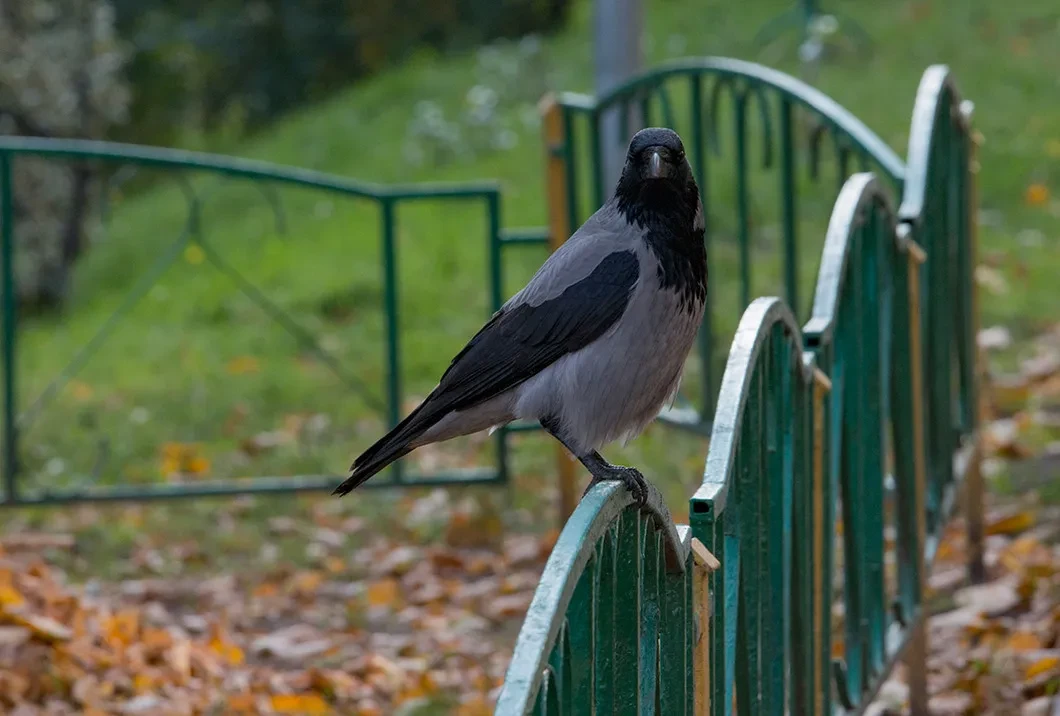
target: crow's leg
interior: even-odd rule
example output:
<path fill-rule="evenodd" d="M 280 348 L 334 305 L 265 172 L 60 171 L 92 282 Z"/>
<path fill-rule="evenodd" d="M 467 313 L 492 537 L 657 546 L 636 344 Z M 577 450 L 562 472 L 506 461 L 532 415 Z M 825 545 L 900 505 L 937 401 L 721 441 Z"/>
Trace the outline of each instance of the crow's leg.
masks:
<path fill-rule="evenodd" d="M 608 462 L 595 450 L 581 454 L 572 448 L 559 429 L 558 421 L 551 418 L 547 418 L 540 421 L 543 428 L 569 450 L 589 471 L 592 478 L 582 497 L 594 486 L 600 482 L 607 481 L 621 481 L 632 494 L 639 508 L 647 502 L 647 482 L 641 473 L 634 468 L 614 465 Z"/>
<path fill-rule="evenodd" d="M 643 476 L 636 468 L 614 465 L 606 461 L 597 451 L 594 450 L 583 456 L 579 456 L 579 460 L 591 473 L 592 479 L 585 492 L 587 493 L 597 483 L 605 481 L 622 481 L 632 494 L 638 507 L 642 507 L 647 501 L 647 482 Z"/>

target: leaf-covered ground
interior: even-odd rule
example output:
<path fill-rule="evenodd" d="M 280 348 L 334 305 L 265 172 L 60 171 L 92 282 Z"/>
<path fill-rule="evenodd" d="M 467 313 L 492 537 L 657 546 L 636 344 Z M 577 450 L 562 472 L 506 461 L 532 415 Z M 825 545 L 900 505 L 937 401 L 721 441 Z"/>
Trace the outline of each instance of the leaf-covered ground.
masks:
<path fill-rule="evenodd" d="M 454 713 L 468 715 L 486 714 L 507 666 L 510 648 L 555 535 L 502 536 L 487 514 L 447 503 L 445 493 L 431 493 L 393 517 L 440 530 L 438 539 L 418 540 L 403 532 L 399 538 L 364 533 L 371 528 L 361 518 L 345 516 L 334 501 L 314 500 L 299 515 L 272 517 L 258 551 L 242 566 L 218 571 L 216 559 L 192 536 L 172 544 L 151 537 L 141 509 L 80 510 L 62 532 L 10 531 L 0 544 L 0 712 L 14 716 L 34 714 L 193 714 Z M 82 527 L 101 518 L 139 523 L 145 534 L 121 566 L 129 578 L 89 581 L 73 587 L 59 564 L 76 562 L 76 552 L 88 549 Z M 248 504 L 246 499 L 215 507 L 219 531 L 234 530 Z M 300 542 L 305 553 L 296 561 L 280 559 L 279 539 Z M 348 548 L 359 537 L 364 546 Z"/>

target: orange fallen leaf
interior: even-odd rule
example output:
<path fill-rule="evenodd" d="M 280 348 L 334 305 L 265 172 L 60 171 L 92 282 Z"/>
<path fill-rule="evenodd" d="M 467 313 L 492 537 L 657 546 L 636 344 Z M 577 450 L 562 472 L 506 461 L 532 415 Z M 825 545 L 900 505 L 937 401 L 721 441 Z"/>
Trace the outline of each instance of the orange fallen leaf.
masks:
<path fill-rule="evenodd" d="M 1005 647 L 1011 650 L 1018 651 L 1027 651 L 1041 649 L 1043 645 L 1039 637 L 1033 633 L 1025 630 L 1020 630 L 1011 634 L 1005 642 Z"/>
<path fill-rule="evenodd" d="M 399 584 L 396 579 L 390 578 L 385 578 L 376 581 L 369 585 L 366 592 L 367 601 L 370 606 L 382 606 L 393 605 L 398 602 L 400 594 L 400 589 Z"/>
<path fill-rule="evenodd" d="M 1053 670 L 1060 666 L 1060 657 L 1056 656 L 1047 656 L 1039 659 L 1028 665 L 1025 671 L 1025 679 L 1029 680 Z"/>
<path fill-rule="evenodd" d="M 282 714 L 296 714 L 305 715 L 326 714 L 330 712 L 330 707 L 318 694 L 279 694 L 271 697 L 270 704 L 273 710 Z"/>
<path fill-rule="evenodd" d="M 986 535 L 996 535 L 1015 534 L 1026 530 L 1035 525 L 1035 516 L 1033 512 L 1023 511 L 1003 516 L 989 522 L 986 528 Z"/>

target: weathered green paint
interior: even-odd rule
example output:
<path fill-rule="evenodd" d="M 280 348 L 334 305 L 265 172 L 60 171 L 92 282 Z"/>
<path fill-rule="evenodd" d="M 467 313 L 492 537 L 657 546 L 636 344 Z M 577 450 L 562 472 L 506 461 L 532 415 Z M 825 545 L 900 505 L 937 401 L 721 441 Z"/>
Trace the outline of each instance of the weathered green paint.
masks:
<path fill-rule="evenodd" d="M 691 702 L 691 686 L 685 665 L 694 628 L 686 602 L 691 569 L 689 528 L 676 528 L 658 492 L 652 488 L 647 505 L 641 511 L 631 506 L 630 494 L 620 483 L 599 484 L 584 498 L 567 523 L 547 563 L 542 580 L 529 608 L 497 706 L 498 714 L 655 713 L 656 704 L 667 704 L 666 713 L 686 714 Z M 571 662 L 572 687 L 557 682 L 557 664 Z M 560 697 L 545 712 L 543 698 L 546 688 Z"/>
<path fill-rule="evenodd" d="M 828 227 L 808 320 L 802 328 L 781 298 L 758 298 L 749 304 L 738 327 L 720 385 L 702 484 L 689 502 L 691 531 L 722 563 L 711 576 L 711 709 L 713 714 L 856 714 L 868 707 L 923 615 L 924 564 L 930 564 L 960 479 L 968 469 L 966 444 L 975 430 L 974 316 L 970 234 L 974 216 L 968 177 L 970 128 L 946 68 L 934 66 L 924 75 L 911 127 L 909 170 L 881 180 L 865 172 L 844 179 Z M 689 713 L 665 697 L 668 683 L 689 693 L 702 676 L 685 668 L 680 677 L 667 670 L 682 661 L 676 637 L 658 641 L 658 674 L 651 673 L 653 633 L 693 635 L 693 605 L 683 610 L 664 597 L 657 616 L 652 598 L 658 549 L 651 532 L 621 535 L 633 510 L 605 518 L 610 527 L 587 530 L 587 520 L 602 513 L 599 486 L 588 496 L 568 524 L 543 577 L 516 650 L 496 713 L 523 714 L 548 684 L 543 655 L 556 647 L 558 626 L 582 617 L 559 596 L 595 574 L 568 566 L 606 553 L 608 576 L 593 600 L 595 693 L 591 713 L 662 713 Z M 898 588 L 893 605 L 885 594 L 885 507 L 893 497 Z M 833 578 L 841 573 L 845 620 L 839 659 L 833 663 Z M 922 301 L 913 303 L 911 259 L 924 248 L 931 273 L 918 272 Z M 866 157 L 855 146 L 835 144 L 841 166 Z M 658 706 L 643 693 L 658 683 L 663 689 Z M 639 654 L 639 683 L 625 683 Z M 917 516 L 932 515 L 927 534 L 921 534 Z M 918 464 L 928 466 L 926 486 L 918 483 Z M 893 209 L 891 188 L 901 191 L 901 209 Z M 836 535 L 836 516 L 843 517 L 842 537 Z M 782 162 L 788 140 L 779 134 Z M 893 478 L 893 494 L 884 489 L 887 477 Z"/>

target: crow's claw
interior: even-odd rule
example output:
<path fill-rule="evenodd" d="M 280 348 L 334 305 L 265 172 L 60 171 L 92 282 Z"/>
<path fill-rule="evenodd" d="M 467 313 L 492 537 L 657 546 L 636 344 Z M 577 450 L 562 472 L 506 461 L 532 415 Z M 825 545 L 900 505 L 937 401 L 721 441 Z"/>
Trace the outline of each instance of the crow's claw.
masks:
<path fill-rule="evenodd" d="M 646 504 L 648 495 L 647 482 L 641 473 L 635 468 L 611 465 L 605 470 L 601 470 L 594 475 L 583 493 L 582 498 L 597 484 L 606 481 L 621 481 L 632 495 L 637 509 L 641 508 Z"/>

